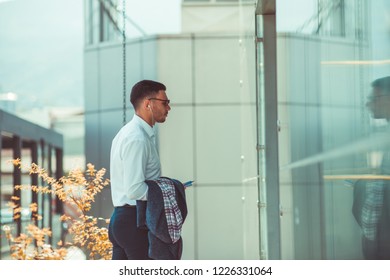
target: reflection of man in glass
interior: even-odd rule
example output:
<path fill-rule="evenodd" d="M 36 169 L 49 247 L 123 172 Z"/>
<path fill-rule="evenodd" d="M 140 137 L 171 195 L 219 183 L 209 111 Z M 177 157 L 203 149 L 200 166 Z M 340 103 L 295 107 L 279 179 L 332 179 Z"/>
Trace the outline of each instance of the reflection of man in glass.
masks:
<path fill-rule="evenodd" d="M 378 79 L 372 82 L 372 92 L 367 103 L 367 107 L 369 108 L 372 113 L 373 118 L 378 119 L 386 119 L 389 123 L 390 119 L 390 76 Z"/>
<path fill-rule="evenodd" d="M 390 180 L 378 179 L 374 179 L 368 180 L 360 180 L 356 182 L 355 187 L 353 213 L 362 230 L 362 244 L 364 257 L 367 259 L 390 259 Z M 390 76 L 375 80 L 372 84 L 372 92 L 367 103 L 367 107 L 371 111 L 373 119 L 386 119 L 389 126 L 390 121 Z M 390 175 L 390 151 L 381 149 L 381 162 L 378 169 L 379 175 Z"/>

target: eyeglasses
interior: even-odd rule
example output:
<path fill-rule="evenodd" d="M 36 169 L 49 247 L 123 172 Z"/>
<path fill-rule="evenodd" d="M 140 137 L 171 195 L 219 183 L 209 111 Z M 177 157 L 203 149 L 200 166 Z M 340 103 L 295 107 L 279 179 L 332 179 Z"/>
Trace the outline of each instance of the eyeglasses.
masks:
<path fill-rule="evenodd" d="M 168 106 L 170 104 L 170 100 L 168 99 L 164 99 L 154 98 L 150 98 L 147 100 L 157 100 L 162 102 L 164 104 L 162 105 Z"/>

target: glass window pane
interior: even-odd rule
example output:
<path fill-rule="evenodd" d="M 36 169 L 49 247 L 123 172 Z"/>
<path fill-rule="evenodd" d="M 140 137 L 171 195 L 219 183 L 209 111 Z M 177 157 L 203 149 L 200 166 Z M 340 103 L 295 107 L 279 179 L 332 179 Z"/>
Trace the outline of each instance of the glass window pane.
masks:
<path fill-rule="evenodd" d="M 283 213 L 281 220 L 283 236 L 282 257 L 297 259 L 347 259 L 390 258 L 390 218 L 387 213 L 390 206 L 388 190 L 390 174 L 390 153 L 386 138 L 389 139 L 390 99 L 389 60 L 390 55 L 389 26 L 382 23 L 389 14 L 390 5 L 386 1 L 315 0 L 300 0 L 292 1 L 278 0 L 277 4 L 278 52 L 278 117 L 280 122 L 279 149 L 281 205 Z M 383 79 L 373 85 L 377 79 Z M 288 245 L 293 239 L 293 246 Z"/>

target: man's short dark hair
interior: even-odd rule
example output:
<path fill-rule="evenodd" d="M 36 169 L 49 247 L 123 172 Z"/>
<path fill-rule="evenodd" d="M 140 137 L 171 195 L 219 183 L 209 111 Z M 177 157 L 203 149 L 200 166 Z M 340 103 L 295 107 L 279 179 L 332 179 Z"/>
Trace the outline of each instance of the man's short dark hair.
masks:
<path fill-rule="evenodd" d="M 386 77 L 380 78 L 373 81 L 371 84 L 372 87 L 381 89 L 383 92 L 383 94 L 389 94 L 390 96 L 390 76 L 388 76 Z"/>
<path fill-rule="evenodd" d="M 154 97 L 161 90 L 166 90 L 166 86 L 162 83 L 150 80 L 142 80 L 138 82 L 133 86 L 133 87 L 130 94 L 130 101 L 135 109 L 137 108 L 142 100 L 149 97 Z"/>

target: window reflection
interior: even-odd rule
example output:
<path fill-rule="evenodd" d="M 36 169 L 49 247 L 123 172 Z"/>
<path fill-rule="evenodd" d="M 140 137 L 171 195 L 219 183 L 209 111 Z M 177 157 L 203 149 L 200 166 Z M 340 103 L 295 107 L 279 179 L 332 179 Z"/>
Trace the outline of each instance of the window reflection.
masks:
<path fill-rule="evenodd" d="M 368 157 L 368 167 L 373 170 L 366 179 L 360 178 L 352 182 L 354 191 L 353 210 L 353 214 L 361 229 L 363 254 L 365 259 L 390 259 L 390 186 L 389 182 L 390 174 L 390 149 L 386 147 L 378 147 L 377 151 L 371 151 L 367 153 Z M 372 83 L 372 91 L 368 99 L 367 106 L 373 119 L 385 119 L 388 123 L 390 119 L 390 76 L 377 79 Z M 389 136 L 388 131 L 385 131 L 385 136 Z"/>
<path fill-rule="evenodd" d="M 290 1 L 278 0 L 277 4 L 278 58 L 278 115 L 281 129 L 279 135 L 280 187 L 280 202 L 283 213 L 281 220 L 282 242 L 282 258 L 289 259 L 375 259 L 390 258 L 390 244 L 387 205 L 390 201 L 387 194 L 389 162 L 388 148 L 388 123 L 390 106 L 387 88 L 378 88 L 377 84 L 386 85 L 390 71 L 388 60 L 390 56 L 389 39 L 389 29 L 384 23 L 390 9 L 387 1 L 313 0 L 302 0 Z"/>

